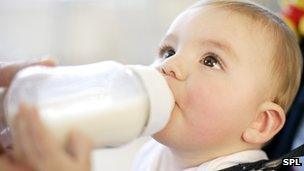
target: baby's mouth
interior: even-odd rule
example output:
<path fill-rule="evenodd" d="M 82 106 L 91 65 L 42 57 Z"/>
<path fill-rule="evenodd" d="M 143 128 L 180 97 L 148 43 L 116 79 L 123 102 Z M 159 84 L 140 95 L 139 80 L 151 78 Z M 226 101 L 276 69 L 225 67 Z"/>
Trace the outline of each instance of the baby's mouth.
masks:
<path fill-rule="evenodd" d="M 175 105 L 180 109 L 180 105 L 175 101 Z"/>
<path fill-rule="evenodd" d="M 174 107 L 177 112 L 178 113 L 182 115 L 183 115 L 184 111 L 183 110 L 180 106 L 178 102 L 175 101 L 175 106 Z"/>

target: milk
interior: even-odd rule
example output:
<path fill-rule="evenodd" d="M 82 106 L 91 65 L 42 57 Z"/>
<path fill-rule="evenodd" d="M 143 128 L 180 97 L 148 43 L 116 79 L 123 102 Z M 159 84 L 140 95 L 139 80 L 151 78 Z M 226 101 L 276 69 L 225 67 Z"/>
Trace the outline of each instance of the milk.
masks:
<path fill-rule="evenodd" d="M 13 120 L 18 112 L 18 108 L 21 103 L 26 103 L 34 106 L 37 110 L 44 125 L 51 133 L 57 142 L 63 145 L 66 144 L 69 134 L 73 131 L 80 131 L 91 140 L 95 148 L 106 147 L 114 147 L 130 141 L 140 136 L 147 135 L 151 135 L 162 129 L 168 121 L 174 105 L 174 100 L 173 95 L 163 76 L 156 69 L 146 66 L 139 66 L 123 65 L 119 63 L 111 61 L 78 66 L 69 66 L 49 68 L 45 67 L 32 67 L 21 71 L 17 75 L 7 93 L 4 106 L 8 125 L 11 126 Z"/>
<path fill-rule="evenodd" d="M 64 103 L 57 102 L 46 104 L 42 104 L 40 112 L 43 121 L 49 130 L 51 130 L 58 141 L 62 143 L 66 141 L 65 139 L 70 130 L 78 130 L 85 134 L 89 139 L 93 140 L 93 147 L 116 146 L 125 143 L 129 140 L 135 139 L 142 131 L 147 121 L 147 115 L 143 115 L 149 110 L 146 106 L 147 102 L 147 97 L 144 96 L 131 98 L 129 100 L 119 104 L 96 104 L 97 100 L 103 98 L 101 96 L 91 99 L 77 102 L 76 98 L 69 106 L 61 105 Z M 87 96 L 82 98 L 87 99 Z"/>

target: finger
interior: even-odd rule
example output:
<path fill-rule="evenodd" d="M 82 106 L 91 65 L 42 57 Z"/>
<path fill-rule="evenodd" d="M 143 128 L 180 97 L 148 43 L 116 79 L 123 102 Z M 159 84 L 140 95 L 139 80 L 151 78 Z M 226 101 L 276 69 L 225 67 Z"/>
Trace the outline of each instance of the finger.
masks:
<path fill-rule="evenodd" d="M 32 145 L 32 147 L 26 147 L 30 150 L 25 152 L 27 156 L 33 156 L 29 158 L 34 161 L 29 161 L 29 162 L 32 166 L 38 170 L 43 170 L 46 168 L 51 168 L 57 165 L 59 165 L 64 161 L 66 161 L 67 157 L 68 157 L 65 150 L 56 142 L 52 135 L 43 124 L 36 109 L 32 107 L 30 107 L 30 112 L 28 112 L 26 117 L 27 121 L 26 122 L 28 127 L 30 131 L 30 137 L 31 138 L 27 139 L 32 141 L 28 144 Z"/>
<path fill-rule="evenodd" d="M 4 156 L 0 156 L 0 170 L 3 171 L 1 170 L 6 171 L 13 170 L 10 168 L 12 164 L 10 160 L 6 157 L 3 155 Z"/>
<path fill-rule="evenodd" d="M 0 155 L 4 153 L 5 152 L 3 147 L 1 145 L 0 147 Z"/>
<path fill-rule="evenodd" d="M 15 159 L 15 160 L 20 161 L 25 158 L 25 154 L 22 151 L 22 143 L 23 143 L 21 138 L 21 134 L 19 130 L 20 130 L 20 120 L 22 120 L 22 117 L 20 111 L 23 111 L 20 106 L 19 112 L 16 115 L 12 122 L 12 126 L 11 128 L 12 132 L 13 146 L 13 151 Z"/>
<path fill-rule="evenodd" d="M 0 131 L 0 154 L 4 153 L 4 152 L 8 146 L 11 146 L 10 135 L 8 126 L 6 122 L 5 116 L 4 105 L 4 99 L 6 91 L 6 89 L 0 87 Z"/>
<path fill-rule="evenodd" d="M 3 171 L 31 171 L 32 169 L 28 166 L 24 164 L 18 163 L 16 163 L 9 158 L 9 157 L 5 155 L 1 155 L 3 156 L 0 156 L 0 170 Z"/>
<path fill-rule="evenodd" d="M 6 92 L 6 89 L 2 88 L 0 88 L 0 128 L 6 126 L 5 122 L 6 122 L 4 114 L 4 100 Z"/>
<path fill-rule="evenodd" d="M 56 160 L 61 157 L 62 157 L 65 152 L 63 148 L 60 148 L 60 147 L 54 139 L 52 135 L 43 124 L 43 123 L 39 116 L 38 112 L 35 108 L 31 107 L 28 109 L 30 109 L 26 116 L 26 121 L 29 137 L 23 137 L 28 139 L 25 141 L 27 141 L 29 146 L 27 147 L 29 151 L 25 151 L 27 155 L 33 155 L 33 159 L 37 158 L 36 159 L 36 161 L 39 161 L 40 165 L 44 164 L 47 160 Z"/>
<path fill-rule="evenodd" d="M 37 166 L 42 159 L 39 152 L 37 150 L 34 143 L 33 142 L 33 136 L 32 138 L 30 127 L 28 126 L 30 121 L 29 121 L 28 117 L 29 113 L 33 112 L 31 109 L 24 105 L 21 105 L 20 107 L 20 111 L 19 116 L 17 122 L 17 130 L 19 138 L 21 142 L 20 144 L 21 146 L 20 148 L 21 152 L 25 158 L 22 159 L 25 160 L 31 165 L 34 167 L 38 167 Z"/>
<path fill-rule="evenodd" d="M 90 159 L 92 146 L 91 142 L 82 134 L 78 132 L 74 131 L 73 131 L 70 136 L 69 143 L 69 151 L 74 158 L 79 162 L 86 166 L 90 166 L 91 157 Z"/>
<path fill-rule="evenodd" d="M 36 59 L 31 61 L 23 62 L 5 63 L 0 64 L 0 87 L 5 87 L 9 86 L 9 85 L 16 74 L 19 71 L 24 68 L 31 66 L 38 65 L 51 66 L 55 66 L 56 64 L 56 63 L 53 59 L 47 58 L 43 58 L 45 59 Z"/>
<path fill-rule="evenodd" d="M 27 157 L 23 159 L 30 165 L 37 170 L 44 167 L 48 161 L 57 158 L 54 154 L 54 150 L 53 150 L 51 142 L 48 137 L 47 138 L 48 133 L 43 126 L 38 116 L 38 112 L 32 107 L 22 104 L 20 107 L 20 116 L 18 120 L 18 126 L 17 128 L 19 133 L 21 144 L 21 152 Z"/>

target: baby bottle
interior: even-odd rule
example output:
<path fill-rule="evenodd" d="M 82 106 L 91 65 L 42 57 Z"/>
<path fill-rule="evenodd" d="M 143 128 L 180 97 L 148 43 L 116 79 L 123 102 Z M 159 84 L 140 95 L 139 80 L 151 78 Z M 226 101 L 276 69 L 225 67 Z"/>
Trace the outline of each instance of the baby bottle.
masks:
<path fill-rule="evenodd" d="M 111 147 L 120 145 L 143 135 L 151 135 L 162 129 L 166 124 L 170 116 L 174 103 L 174 99 L 165 79 L 160 72 L 153 68 L 148 66 L 132 65 L 125 65 L 112 61 L 107 61 L 98 63 L 78 66 L 49 67 L 37 66 L 27 68 L 19 72 L 12 83 L 6 94 L 4 106 L 6 127 L 0 127 L 0 139 L 8 139 L 9 128 L 18 110 L 19 105 L 24 102 L 36 108 L 43 123 L 59 143 L 64 144 L 71 130 L 76 130 L 80 131 L 88 137 L 92 142 L 95 148 L 102 147 Z M 10 145 L 12 140 L 2 141 L 2 145 L 6 147 Z"/>

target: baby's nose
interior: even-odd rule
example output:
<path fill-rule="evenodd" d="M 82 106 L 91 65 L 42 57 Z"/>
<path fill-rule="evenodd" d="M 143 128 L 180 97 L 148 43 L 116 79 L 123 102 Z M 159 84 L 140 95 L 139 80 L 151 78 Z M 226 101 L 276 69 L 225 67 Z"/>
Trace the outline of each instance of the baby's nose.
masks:
<path fill-rule="evenodd" d="M 161 73 L 164 75 L 170 76 L 174 78 L 176 78 L 176 73 L 173 71 L 166 71 L 162 66 L 161 68 Z"/>
<path fill-rule="evenodd" d="M 186 72 L 184 64 L 177 63 L 179 62 L 177 61 L 169 60 L 164 63 L 164 64 L 160 66 L 161 72 L 162 73 L 167 76 L 169 76 L 173 78 L 181 81 L 185 80 L 187 76 L 187 72 Z"/>
<path fill-rule="evenodd" d="M 184 59 L 183 59 L 181 55 L 176 55 L 174 56 L 173 56 L 164 60 L 158 61 L 153 64 L 153 65 L 159 72 L 165 76 L 176 79 L 180 81 L 186 80 L 187 76 L 188 78 L 189 66 L 189 62 L 188 62 Z"/>

